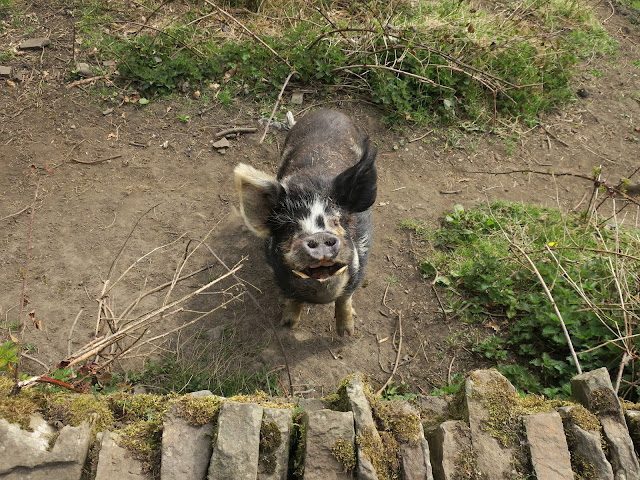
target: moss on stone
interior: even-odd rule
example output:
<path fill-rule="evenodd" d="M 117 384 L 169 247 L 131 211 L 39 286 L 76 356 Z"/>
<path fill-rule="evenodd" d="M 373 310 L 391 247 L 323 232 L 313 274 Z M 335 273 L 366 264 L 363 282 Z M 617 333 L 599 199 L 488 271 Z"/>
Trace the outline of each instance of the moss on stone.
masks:
<path fill-rule="evenodd" d="M 341 381 L 336 391 L 322 398 L 325 408 L 335 411 L 346 412 L 350 410 L 349 399 L 346 390 L 349 384 L 351 376 L 350 376 Z"/>
<path fill-rule="evenodd" d="M 572 469 L 574 472 L 575 480 L 600 480 L 599 472 L 593 462 L 592 462 L 586 457 L 582 455 L 572 452 L 571 457 L 571 461 Z"/>
<path fill-rule="evenodd" d="M 357 463 L 357 459 L 354 444 L 344 439 L 338 439 L 332 447 L 331 450 L 333 456 L 342 466 L 344 472 L 350 475 L 354 473 Z"/>
<path fill-rule="evenodd" d="M 114 422 L 114 415 L 107 403 L 105 397 L 86 394 L 78 394 L 56 393 L 49 398 L 46 415 L 49 420 L 59 421 L 67 425 L 78 426 L 84 422 L 91 419 L 93 422 L 93 428 L 95 432 L 104 430 L 112 426 Z"/>
<path fill-rule="evenodd" d="M 396 480 L 400 478 L 400 468 L 398 458 L 398 454 L 399 450 L 397 442 L 391 434 L 385 431 L 379 432 L 379 437 L 375 435 L 373 427 L 365 427 L 360 435 L 356 435 L 356 442 L 365 458 L 369 459 L 373 466 L 380 480 Z"/>
<path fill-rule="evenodd" d="M 222 402 L 220 398 L 216 396 L 194 397 L 190 395 L 185 395 L 175 401 L 176 414 L 190 425 L 199 427 L 208 423 L 216 423 Z"/>
<path fill-rule="evenodd" d="M 618 400 L 612 391 L 603 389 L 598 389 L 591 392 L 589 399 L 589 405 L 591 410 L 597 415 L 612 416 L 616 416 L 620 413 Z"/>
<path fill-rule="evenodd" d="M 274 422 L 263 422 L 260 431 L 260 451 L 266 454 L 274 452 L 282 443 L 282 436 L 277 424 Z"/>
<path fill-rule="evenodd" d="M 469 448 L 461 452 L 456 460 L 456 472 L 453 480 L 487 480 L 486 475 L 479 470 L 477 466 L 477 455 L 472 448 Z"/>
<path fill-rule="evenodd" d="M 302 420 L 305 411 L 300 411 L 293 415 L 290 443 L 293 454 L 290 457 L 290 470 L 294 478 L 301 479 L 304 474 L 304 464 L 306 449 L 306 428 Z"/>

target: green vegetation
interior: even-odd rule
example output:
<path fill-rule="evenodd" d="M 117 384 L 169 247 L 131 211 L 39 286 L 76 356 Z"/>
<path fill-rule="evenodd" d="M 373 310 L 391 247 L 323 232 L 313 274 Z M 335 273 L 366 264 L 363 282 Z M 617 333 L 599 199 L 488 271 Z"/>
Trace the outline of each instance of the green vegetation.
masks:
<path fill-rule="evenodd" d="M 450 311 L 465 321 L 486 326 L 496 333 L 472 346 L 473 351 L 495 362 L 497 368 L 521 390 L 555 396 L 570 394 L 569 379 L 578 372 L 570 355 L 568 340 L 563 333 L 560 320 L 527 259 L 531 259 L 548 287 L 563 319 L 583 370 L 588 371 L 604 366 L 616 369 L 626 354 L 631 359 L 623 380 L 634 386 L 633 370 L 639 344 L 635 337 L 640 303 L 634 292 L 640 280 L 640 237 L 637 232 L 574 214 L 563 214 L 556 210 L 533 206 L 498 202 L 468 211 L 459 206 L 444 216 L 440 229 L 433 231 L 414 221 L 404 222 L 402 227 L 415 231 L 430 249 L 422 265 L 423 272 L 445 291 Z M 640 392 L 634 387 L 620 390 L 621 395 L 637 396 Z"/>
<path fill-rule="evenodd" d="M 568 83 L 576 63 L 597 53 L 615 51 L 615 45 L 596 21 L 589 2 L 576 0 L 529 0 L 518 4 L 486 2 L 469 2 L 422 0 L 415 2 L 327 2 L 319 4 L 297 0 L 282 2 L 239 2 L 246 13 L 222 11 L 222 2 L 164 2 L 148 0 L 131 9 L 125 1 L 107 2 L 95 0 L 84 4 L 75 11 L 81 50 L 117 61 L 120 84 L 135 87 L 139 96 L 197 92 L 203 102 L 214 100 L 229 106 L 236 97 L 272 103 L 289 74 L 295 70 L 291 84 L 314 88 L 319 95 L 330 95 L 337 92 L 364 98 L 385 108 L 389 122 L 409 121 L 423 124 L 436 119 L 447 123 L 472 121 L 483 128 L 497 115 L 534 122 L 539 113 L 574 98 Z M 140 15 L 152 17 L 141 23 Z"/>

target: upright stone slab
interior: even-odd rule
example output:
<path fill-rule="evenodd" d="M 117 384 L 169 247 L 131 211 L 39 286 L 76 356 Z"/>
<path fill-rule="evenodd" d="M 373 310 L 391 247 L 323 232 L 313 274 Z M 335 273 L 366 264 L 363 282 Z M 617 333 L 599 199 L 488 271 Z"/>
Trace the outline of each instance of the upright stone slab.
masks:
<path fill-rule="evenodd" d="M 374 421 L 371 409 L 364 393 L 364 387 L 360 376 L 352 376 L 346 388 L 350 408 L 353 413 L 355 425 L 355 431 L 357 436 L 369 436 L 373 437 L 370 443 L 378 444 L 382 447 L 382 442 Z M 358 460 L 357 465 L 358 478 L 362 480 L 378 480 L 377 474 L 371 461 L 361 447 L 358 444 L 356 450 Z"/>
<path fill-rule="evenodd" d="M 102 432 L 100 441 L 101 445 L 98 459 L 97 470 L 95 480 L 150 480 L 152 476 L 144 471 L 143 463 L 133 457 L 130 451 L 118 445 L 119 435 L 109 431 Z"/>
<path fill-rule="evenodd" d="M 626 421 L 632 441 L 635 447 L 636 451 L 640 453 L 640 411 L 628 410 L 625 414 Z"/>
<path fill-rule="evenodd" d="M 292 416 L 292 410 L 285 408 L 281 409 L 264 407 L 262 423 L 259 460 L 257 480 L 286 480 L 287 477 L 290 441 L 290 432 Z M 275 431 L 279 432 L 274 435 Z"/>
<path fill-rule="evenodd" d="M 559 408 L 559 413 L 563 419 L 568 445 L 571 452 L 572 463 L 574 472 L 584 478 L 588 478 L 585 474 L 592 473 L 592 477 L 601 480 L 614 480 L 613 470 L 602 449 L 602 438 L 599 429 L 594 429 L 586 428 L 585 421 L 577 421 L 586 414 L 593 415 L 587 412 L 577 412 L 578 409 L 584 410 L 584 406 L 567 406 Z"/>
<path fill-rule="evenodd" d="M 542 412 L 525 416 L 523 420 L 529 445 L 532 465 L 537 480 L 574 480 L 574 475 L 571 468 L 570 456 L 560 415 L 555 412 Z"/>
<path fill-rule="evenodd" d="M 214 427 L 213 423 L 209 423 L 199 426 L 190 425 L 186 420 L 178 415 L 179 406 L 174 404 L 167 413 L 163 420 L 161 475 L 162 480 L 205 479 L 212 452 L 212 442 Z"/>
<path fill-rule="evenodd" d="M 631 480 L 640 479 L 640 468 L 622 411 L 619 400 L 614 392 L 607 369 L 603 368 L 574 377 L 571 381 L 572 393 L 576 399 L 597 416 L 602 426 L 604 435 L 609 448 L 609 456 L 616 480 Z"/>
<path fill-rule="evenodd" d="M 445 421 L 437 428 L 431 445 L 433 474 L 434 480 L 458 480 L 460 472 L 464 470 L 463 465 L 476 461 L 472 446 L 471 435 L 471 430 L 465 422 L 461 421 Z"/>
<path fill-rule="evenodd" d="M 304 460 L 304 480 L 343 480 L 354 478 L 344 470 L 343 466 L 335 457 L 332 450 L 341 440 L 344 445 L 355 445 L 354 416 L 352 412 L 338 412 L 324 409 L 320 410 L 305 412 L 303 419 L 306 435 L 306 450 Z"/>
<path fill-rule="evenodd" d="M 487 431 L 486 426 L 490 418 L 491 401 L 503 402 L 517 396 L 515 389 L 505 377 L 495 370 L 476 370 L 465 381 L 465 402 L 471 433 L 473 449 L 477 455 L 477 469 L 484 474 L 488 480 L 500 480 L 516 476 L 514 465 L 515 447 L 505 447 Z"/>
<path fill-rule="evenodd" d="M 402 425 L 402 429 L 403 433 L 396 435 L 398 443 L 400 460 L 401 476 L 402 480 L 433 480 L 432 468 L 430 457 L 429 446 L 426 440 L 419 413 L 415 408 L 405 401 L 392 401 L 387 403 L 387 414 L 390 418 L 390 422 L 398 422 L 397 424 Z"/>
<path fill-rule="evenodd" d="M 59 435 L 55 438 L 56 431 L 47 424 L 42 418 L 32 418 L 31 426 L 34 432 L 23 431 L 19 426 L 0 418 L 0 478 L 11 480 L 77 480 L 81 478 L 82 470 L 87 454 L 91 438 L 91 425 L 87 422 L 78 427 L 65 426 L 59 431 Z"/>
<path fill-rule="evenodd" d="M 263 407 L 254 404 L 226 401 L 222 405 L 219 415 L 217 436 L 209 466 L 208 475 L 209 480 L 255 480 L 257 477 L 260 434 L 263 412 Z"/>

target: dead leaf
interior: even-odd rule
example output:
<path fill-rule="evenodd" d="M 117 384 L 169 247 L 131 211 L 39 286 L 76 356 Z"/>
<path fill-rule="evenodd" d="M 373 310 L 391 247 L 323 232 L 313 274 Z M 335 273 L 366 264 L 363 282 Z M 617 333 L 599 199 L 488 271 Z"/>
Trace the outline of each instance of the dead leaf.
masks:
<path fill-rule="evenodd" d="M 37 330 L 42 330 L 42 326 L 41 321 L 35 318 L 35 310 L 31 310 L 33 311 L 29 312 L 29 316 L 32 320 L 33 323 Z"/>

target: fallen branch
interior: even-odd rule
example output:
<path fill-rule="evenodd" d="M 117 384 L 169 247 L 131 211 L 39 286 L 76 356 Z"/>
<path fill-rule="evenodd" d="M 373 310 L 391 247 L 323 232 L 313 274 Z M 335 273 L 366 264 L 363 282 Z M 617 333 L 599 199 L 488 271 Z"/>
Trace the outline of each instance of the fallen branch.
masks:
<path fill-rule="evenodd" d="M 259 142 L 261 144 L 264 140 L 266 136 L 270 125 L 283 94 L 286 87 L 290 79 L 293 75 L 297 73 L 295 70 L 292 70 L 287 77 L 284 82 L 277 99 L 273 109 L 265 127 L 265 130 Z"/>
<path fill-rule="evenodd" d="M 257 127 L 234 127 L 236 128 L 231 128 L 223 130 L 215 134 L 214 138 L 218 138 L 226 136 L 232 134 L 255 133 L 257 131 Z"/>
<path fill-rule="evenodd" d="M 70 89 L 74 87 L 84 85 L 102 79 L 108 79 L 109 75 L 107 74 L 105 75 L 101 75 L 77 80 L 66 86 L 67 89 Z"/>

